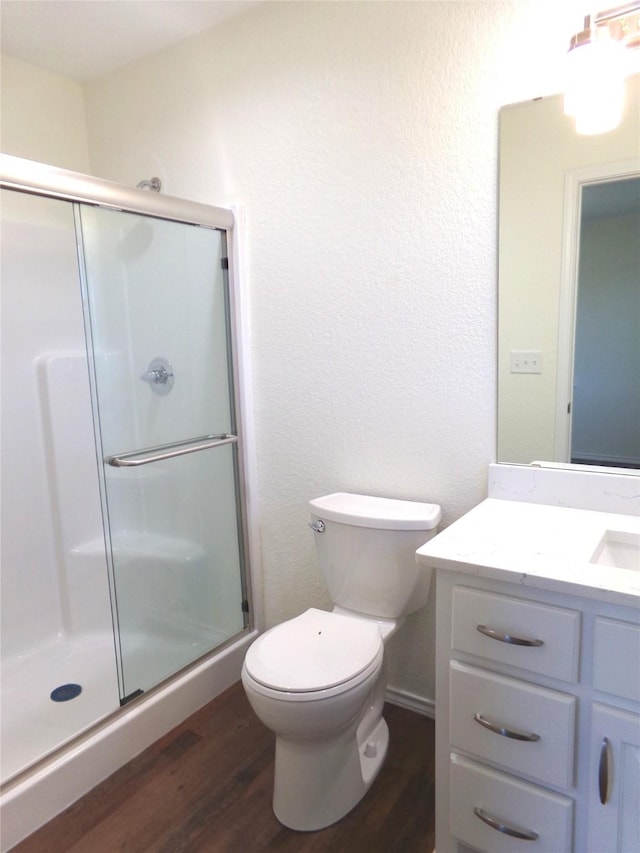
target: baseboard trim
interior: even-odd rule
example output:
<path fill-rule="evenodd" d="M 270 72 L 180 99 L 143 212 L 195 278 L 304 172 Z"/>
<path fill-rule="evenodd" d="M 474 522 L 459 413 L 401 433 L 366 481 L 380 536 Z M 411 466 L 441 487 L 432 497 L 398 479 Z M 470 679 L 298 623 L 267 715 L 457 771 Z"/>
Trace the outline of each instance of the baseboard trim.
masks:
<path fill-rule="evenodd" d="M 404 690 L 392 687 L 387 687 L 385 695 L 385 700 L 390 703 L 415 712 L 435 720 L 435 701 Z"/>

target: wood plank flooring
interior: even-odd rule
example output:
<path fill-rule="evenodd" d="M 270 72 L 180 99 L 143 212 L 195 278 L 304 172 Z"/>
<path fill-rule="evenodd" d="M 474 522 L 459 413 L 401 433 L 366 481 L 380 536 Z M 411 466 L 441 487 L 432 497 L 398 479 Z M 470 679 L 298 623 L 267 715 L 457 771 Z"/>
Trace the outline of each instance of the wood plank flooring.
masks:
<path fill-rule="evenodd" d="M 299 833 L 283 827 L 273 815 L 271 804 L 273 780 L 274 736 L 255 718 L 239 681 L 15 848 L 15 853 L 248 853 L 275 851 L 282 853 L 430 853 L 434 848 L 434 721 L 391 704 L 384 707 L 390 731 L 390 746 L 386 764 L 365 798 L 349 815 L 333 826 L 314 833 Z"/>

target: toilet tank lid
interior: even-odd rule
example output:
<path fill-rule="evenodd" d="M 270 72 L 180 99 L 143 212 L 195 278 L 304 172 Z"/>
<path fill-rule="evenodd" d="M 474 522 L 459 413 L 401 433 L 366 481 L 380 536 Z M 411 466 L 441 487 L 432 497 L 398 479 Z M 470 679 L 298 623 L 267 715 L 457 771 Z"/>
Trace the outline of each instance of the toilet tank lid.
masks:
<path fill-rule="evenodd" d="M 410 530 L 431 530 L 437 526 L 441 517 L 440 505 L 435 504 L 339 492 L 309 501 L 310 511 L 323 519 L 357 526 L 381 529 Z"/>

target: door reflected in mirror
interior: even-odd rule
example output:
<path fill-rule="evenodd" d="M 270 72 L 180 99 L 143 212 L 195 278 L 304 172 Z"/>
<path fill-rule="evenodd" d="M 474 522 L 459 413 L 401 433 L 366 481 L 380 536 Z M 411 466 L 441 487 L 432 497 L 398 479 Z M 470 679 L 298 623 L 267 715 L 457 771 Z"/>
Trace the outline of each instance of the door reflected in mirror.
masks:
<path fill-rule="evenodd" d="M 498 411 L 498 462 L 528 464 L 535 460 L 640 469 L 640 141 L 640 75 L 627 79 L 627 106 L 622 124 L 615 131 L 599 136 L 578 136 L 564 111 L 561 94 L 503 108 L 500 118 L 499 314 Z"/>

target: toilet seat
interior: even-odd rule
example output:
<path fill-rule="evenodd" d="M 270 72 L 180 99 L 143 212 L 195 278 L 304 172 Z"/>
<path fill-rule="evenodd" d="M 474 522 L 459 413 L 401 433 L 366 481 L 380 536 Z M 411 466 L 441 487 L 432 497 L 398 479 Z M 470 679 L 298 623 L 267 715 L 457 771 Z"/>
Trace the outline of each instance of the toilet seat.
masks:
<path fill-rule="evenodd" d="M 249 649 L 245 658 L 245 671 L 255 682 L 271 690 L 297 694 L 315 693 L 319 691 L 341 692 L 354 686 L 365 679 L 381 665 L 383 650 L 383 639 L 377 623 L 311 608 L 301 615 L 276 626 L 258 638 Z"/>

